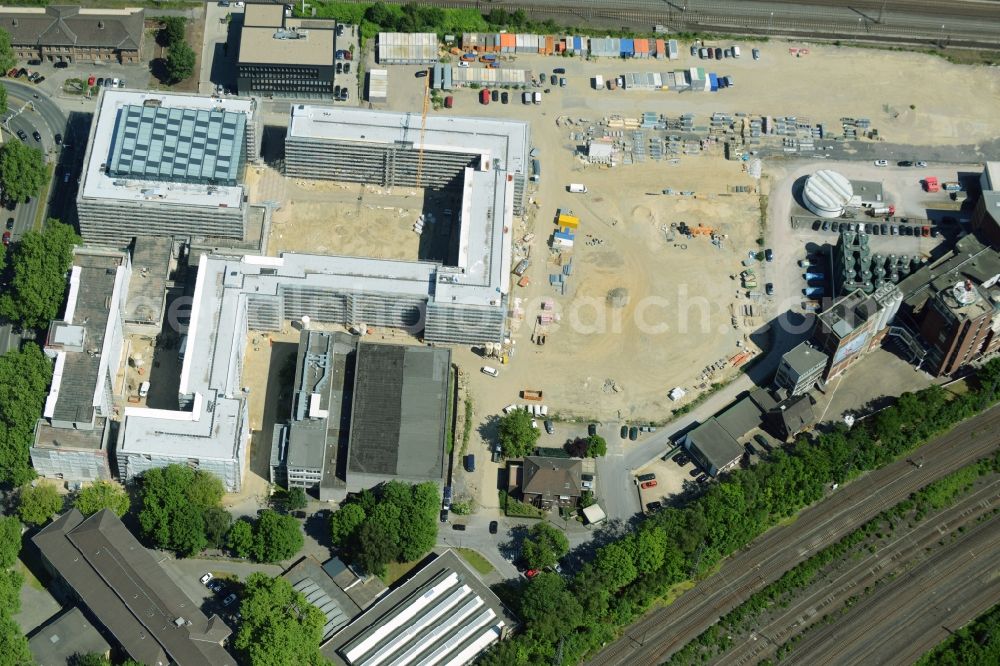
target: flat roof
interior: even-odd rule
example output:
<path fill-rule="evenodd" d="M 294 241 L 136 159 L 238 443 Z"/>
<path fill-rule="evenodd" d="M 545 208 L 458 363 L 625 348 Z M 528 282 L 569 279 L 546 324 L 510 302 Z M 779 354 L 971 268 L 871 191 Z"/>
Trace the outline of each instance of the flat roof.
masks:
<path fill-rule="evenodd" d="M 172 260 L 173 238 L 168 236 L 136 236 L 131 247 L 133 273 L 128 286 L 128 297 L 125 304 L 125 321 L 142 324 L 158 324 L 164 311 L 166 295 L 166 287 Z"/>
<path fill-rule="evenodd" d="M 245 141 L 247 114 L 228 111 L 222 108 L 190 108 L 124 104 L 118 108 L 115 132 L 110 151 L 108 171 L 109 176 L 119 178 L 232 186 L 238 184 L 241 167 L 246 160 Z"/>
<path fill-rule="evenodd" d="M 518 621 L 496 596 L 455 552 L 449 549 L 437 556 L 404 583 L 385 596 L 320 648 L 323 655 L 337 664 L 361 664 L 382 657 L 379 661 L 420 657 L 434 663 L 464 664 L 472 661 L 492 644 L 509 634 Z"/>
<path fill-rule="evenodd" d="M 462 176 L 463 200 L 460 221 L 460 243 L 457 269 L 443 266 L 438 272 L 435 300 L 446 303 L 499 305 L 499 295 L 509 293 L 514 192 L 513 174 L 527 175 L 529 126 L 519 121 L 453 116 L 430 116 L 423 131 L 420 114 L 298 104 L 292 105 L 288 133 L 290 139 L 368 144 L 469 155 L 478 158 L 479 168 L 467 168 Z M 386 268 L 400 265 L 380 261 Z"/>
<path fill-rule="evenodd" d="M 326 619 L 321 640 L 326 640 L 360 614 L 361 609 L 337 584 L 334 579 L 313 556 L 305 556 L 291 566 L 282 575 L 295 589 L 304 595 L 307 601 L 321 610 L 324 614 Z"/>
<path fill-rule="evenodd" d="M 254 113 L 254 102 L 249 98 L 204 96 L 150 91 L 113 90 L 104 88 L 100 94 L 96 114 L 92 124 L 89 144 L 80 187 L 80 197 L 90 199 L 110 199 L 124 201 L 155 201 L 164 205 L 177 204 L 188 206 L 242 208 L 244 191 L 242 185 L 213 185 L 164 179 L 156 180 L 146 177 L 112 175 L 109 170 L 115 152 L 119 147 L 116 142 L 121 111 L 127 107 L 157 107 L 167 109 L 189 110 L 197 115 L 205 111 L 210 117 L 212 112 L 226 114 L 240 114 L 246 117 L 244 129 Z M 197 145 L 203 137 L 191 133 L 192 154 L 203 158 Z M 153 149 L 153 145 L 146 145 L 137 140 L 133 148 Z M 237 139 L 244 151 L 245 136 Z M 149 134 L 147 138 L 151 141 L 158 135 Z"/>
<path fill-rule="evenodd" d="M 284 28 L 280 22 L 267 27 L 259 26 L 243 26 L 241 34 L 239 60 L 239 64 L 269 64 L 333 66 L 335 59 L 335 34 L 333 29 L 298 26 L 289 21 Z M 282 6 L 278 5 L 276 9 L 281 12 Z"/>
<path fill-rule="evenodd" d="M 400 478 L 415 481 L 440 481 L 444 475 L 444 455 L 450 362 L 450 350 L 438 348 L 370 343 L 362 341 L 358 346 L 348 457 L 348 483 L 358 474 Z"/>
<path fill-rule="evenodd" d="M 245 6 L 243 17 L 243 24 L 244 28 L 250 26 L 281 26 L 284 19 L 284 4 L 278 4 L 250 3 Z"/>
<path fill-rule="evenodd" d="M 328 437 L 328 426 L 331 404 L 331 391 L 334 385 L 332 373 L 334 362 L 334 345 L 333 334 L 321 331 L 303 330 L 300 335 L 298 346 L 290 423 L 287 465 L 292 468 L 323 469 Z"/>
<path fill-rule="evenodd" d="M 825 365 L 829 357 L 817 348 L 810 341 L 804 341 L 783 355 L 782 360 L 795 372 L 799 375 L 804 375 L 815 369 L 818 365 Z"/>
<path fill-rule="evenodd" d="M 104 449 L 107 420 L 98 416 L 95 420 L 95 426 L 91 429 L 63 428 L 53 427 L 44 420 L 40 420 L 36 425 L 34 441 L 33 446 L 44 449 L 51 449 L 71 451 L 75 450 L 98 451 Z"/>
<path fill-rule="evenodd" d="M 877 308 L 874 300 L 860 289 L 856 289 L 831 305 L 832 306 L 818 316 L 821 322 L 840 339 L 846 338 L 869 319 L 874 313 Z"/>
<path fill-rule="evenodd" d="M 145 664 L 174 663 L 196 666 L 235 666 L 237 661 L 220 645 L 232 632 L 217 615 L 207 618 L 160 567 L 156 560 L 125 527 L 114 513 L 106 508 L 86 518 L 77 509 L 70 509 L 31 538 L 46 560 L 68 584 L 75 594 L 114 636 L 132 658 Z"/>
<path fill-rule="evenodd" d="M 120 352 L 114 348 L 115 336 L 107 329 L 123 325 L 116 315 L 126 294 L 129 269 L 127 257 L 120 253 L 76 248 L 69 277 L 69 290 L 62 319 L 52 323 L 45 348 L 56 357 L 53 376 L 44 410 L 44 417 L 58 421 L 91 422 L 104 397 L 103 374 L 111 363 L 117 367 L 119 358 L 108 358 Z"/>

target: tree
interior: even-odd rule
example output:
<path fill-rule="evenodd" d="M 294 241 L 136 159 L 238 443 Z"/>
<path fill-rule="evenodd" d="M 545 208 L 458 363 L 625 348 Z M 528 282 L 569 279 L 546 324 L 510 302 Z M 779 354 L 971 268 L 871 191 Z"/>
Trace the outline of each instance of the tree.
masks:
<path fill-rule="evenodd" d="M 351 503 L 345 505 L 331 516 L 330 525 L 332 542 L 334 546 L 346 550 L 356 541 L 358 530 L 366 518 L 364 509 L 357 503 Z"/>
<path fill-rule="evenodd" d="M 605 439 L 597 434 L 587 437 L 586 457 L 590 457 L 593 458 L 606 455 L 607 451 L 607 444 Z"/>
<path fill-rule="evenodd" d="M 14 665 L 27 664 L 33 663 L 33 659 L 25 636 L 20 627 L 7 612 L 0 612 L 0 655 L 2 655 L 2 663 Z"/>
<path fill-rule="evenodd" d="M 253 545 L 253 527 L 250 522 L 244 520 L 240 520 L 233 523 L 228 532 L 227 537 L 227 546 L 234 555 L 241 558 L 249 558 Z"/>
<path fill-rule="evenodd" d="M 125 490 L 116 484 L 99 480 L 80 491 L 74 502 L 75 508 L 85 515 L 93 514 L 106 508 L 111 510 L 120 517 L 128 511 L 130 503 L 128 494 Z"/>
<path fill-rule="evenodd" d="M 205 510 L 203 518 L 204 520 L 205 536 L 209 546 L 213 548 L 222 548 L 226 543 L 226 538 L 232 523 L 232 517 L 230 513 L 221 507 L 211 507 Z"/>
<path fill-rule="evenodd" d="M 30 463 L 29 451 L 33 441 L 34 425 L 43 407 L 52 373 L 52 364 L 35 343 L 27 341 L 20 350 L 12 350 L 0 356 L 0 482 L 15 486 L 21 485 L 35 478 L 35 473 Z"/>
<path fill-rule="evenodd" d="M 17 323 L 24 328 L 44 328 L 57 317 L 64 301 L 67 288 L 66 274 L 73 262 L 73 247 L 81 240 L 72 227 L 50 219 L 43 232 L 28 231 L 14 247 L 11 256 L 11 265 L 14 275 L 10 290 L 0 296 L 0 316 Z M 20 142 L 6 142 L 1 150 Z"/>
<path fill-rule="evenodd" d="M 326 662 L 318 652 L 325 620 L 323 612 L 310 603 L 282 577 L 273 578 L 261 573 L 253 573 L 246 580 L 240 608 L 242 618 L 234 643 L 235 648 L 241 653 L 239 661 L 250 666 L 279 666 L 285 664 L 318 665 Z"/>
<path fill-rule="evenodd" d="M 40 525 L 44 524 L 55 514 L 62 510 L 63 500 L 54 486 L 48 483 L 40 483 L 34 487 L 29 485 L 22 486 L 19 492 L 19 501 L 18 512 L 22 521 L 29 524 Z"/>
<path fill-rule="evenodd" d="M 390 481 L 389 486 L 396 485 L 400 487 L 395 504 L 399 509 L 398 533 L 399 537 L 399 561 L 408 562 L 418 560 L 431 550 L 436 543 L 438 526 L 438 509 L 441 502 L 437 485 L 432 483 L 411 485 Z"/>
<path fill-rule="evenodd" d="M 175 83 L 190 77 L 193 73 L 196 60 L 196 54 L 186 42 L 182 41 L 178 43 L 171 45 L 166 62 L 166 69 L 171 83 Z"/>
<path fill-rule="evenodd" d="M 6 72 L 16 65 L 16 59 L 11 44 L 10 35 L 6 30 L 0 29 L 0 71 Z"/>
<path fill-rule="evenodd" d="M 604 577 L 607 587 L 612 590 L 617 590 L 634 581 L 638 574 L 631 551 L 635 544 L 619 542 L 614 542 L 599 549 L 594 564 L 598 573 Z"/>
<path fill-rule="evenodd" d="M 159 40 L 162 45 L 172 47 L 185 41 L 185 19 L 181 17 L 164 17 L 160 19 L 163 26 L 160 32 Z"/>
<path fill-rule="evenodd" d="M 217 506 L 222 494 L 222 482 L 207 472 L 179 465 L 168 465 L 167 467 L 151 469 L 144 473 L 141 480 L 139 521 L 143 536 L 152 542 L 155 547 L 173 550 L 180 556 L 189 556 L 201 551 L 207 546 L 204 517 L 207 510 Z"/>
<path fill-rule="evenodd" d="M 534 449 L 541 432 L 532 426 L 530 413 L 520 408 L 498 418 L 498 437 L 501 447 L 502 454 L 507 458 L 520 457 L 530 454 Z"/>
<path fill-rule="evenodd" d="M 305 509 L 308 505 L 308 497 L 304 490 L 300 487 L 295 487 L 290 489 L 285 493 L 284 500 L 285 504 L 289 510 L 300 510 Z"/>
<path fill-rule="evenodd" d="M 37 194 L 45 182 L 46 170 L 42 151 L 19 141 L 6 141 L 0 148 L 0 180 L 5 196 L 9 201 L 22 202 Z"/>
<path fill-rule="evenodd" d="M 539 522 L 532 526 L 522 546 L 522 554 L 529 567 L 533 569 L 541 569 L 554 566 L 559 560 L 568 553 L 569 545 L 567 537 L 559 530 L 546 522 Z"/>
<path fill-rule="evenodd" d="M 398 536 L 392 532 L 392 527 L 385 521 L 377 521 L 373 520 L 364 522 L 359 532 L 358 543 L 357 562 L 369 573 L 381 576 L 386 573 L 386 565 L 397 557 L 399 551 L 395 541 Z"/>
<path fill-rule="evenodd" d="M 533 578 L 527 585 L 520 599 L 520 615 L 531 628 L 531 632 L 546 640 L 554 642 L 560 637 L 570 634 L 577 626 L 582 616 L 582 611 L 579 603 L 566 587 L 565 580 L 559 575 L 552 573 L 541 573 Z"/>
<path fill-rule="evenodd" d="M 21 540 L 22 524 L 18 519 L 12 516 L 0 516 L 0 568 L 8 568 L 13 566 L 17 559 L 21 548 Z"/>
<path fill-rule="evenodd" d="M 0 84 L 0 114 L 6 114 L 8 111 L 8 93 L 7 88 L 4 84 Z"/>
<path fill-rule="evenodd" d="M 291 516 L 282 514 L 266 509 L 258 518 L 253 530 L 253 546 L 250 553 L 257 562 L 275 562 L 290 558 L 303 547 L 304 540 L 301 528 L 297 520 Z"/>

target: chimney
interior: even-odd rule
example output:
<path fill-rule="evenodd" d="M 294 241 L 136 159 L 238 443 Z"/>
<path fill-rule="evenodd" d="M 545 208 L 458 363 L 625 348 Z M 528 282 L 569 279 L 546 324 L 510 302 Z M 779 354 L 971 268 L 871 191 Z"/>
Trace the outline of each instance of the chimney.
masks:
<path fill-rule="evenodd" d="M 98 27 L 101 31 L 102 30 L 105 28 L 104 22 L 102 21 L 98 21 Z"/>

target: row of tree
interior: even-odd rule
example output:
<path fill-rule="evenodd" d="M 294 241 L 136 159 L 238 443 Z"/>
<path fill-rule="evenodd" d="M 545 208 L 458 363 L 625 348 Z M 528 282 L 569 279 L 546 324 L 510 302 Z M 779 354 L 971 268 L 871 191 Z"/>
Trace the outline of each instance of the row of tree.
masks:
<path fill-rule="evenodd" d="M 23 582 L 23 576 L 13 568 L 18 559 L 22 541 L 22 524 L 16 518 L 8 516 L 0 516 L 0 656 L 0 663 L 9 664 L 28 664 L 33 663 L 27 640 L 13 617 L 21 610 L 20 593 Z"/>
<path fill-rule="evenodd" d="M 17 486 L 36 478 L 30 463 L 29 451 L 33 441 L 34 426 L 42 411 L 52 373 L 52 364 L 36 344 L 27 341 L 20 350 L 12 350 L 0 356 L 0 483 Z"/>
<path fill-rule="evenodd" d="M 236 521 L 229 529 L 226 541 L 231 553 L 237 557 L 248 558 L 258 562 L 278 562 L 290 558 L 301 550 L 305 542 L 300 525 L 294 517 L 271 510 L 264 510 L 255 520 L 243 519 Z"/>
<path fill-rule="evenodd" d="M 969 625 L 962 628 L 952 634 L 942 643 L 926 654 L 918 661 L 916 666 L 992 666 L 1000 663 L 1000 603 L 982 615 Z"/>
<path fill-rule="evenodd" d="M 191 46 L 187 43 L 185 31 L 186 20 L 181 17 L 163 17 L 161 21 L 162 27 L 157 37 L 160 44 L 169 48 L 165 64 L 170 83 L 175 83 L 188 78 L 193 74 L 197 56 Z"/>
<path fill-rule="evenodd" d="M 962 420 L 971 417 L 996 402 L 1000 385 L 1000 358 L 981 367 L 974 388 L 957 397 L 936 386 L 900 396 L 895 405 L 859 422 L 850 430 L 840 426 L 814 437 L 802 437 L 793 445 L 776 451 L 757 465 L 728 474 L 685 507 L 663 509 L 649 516 L 624 538 L 598 549 L 596 556 L 571 579 L 544 572 L 522 587 L 509 591 L 526 629 L 512 640 L 500 643 L 484 658 L 482 663 L 509 666 L 538 663 L 575 663 L 615 637 L 621 627 L 633 621 L 676 584 L 709 571 L 725 557 L 743 547 L 772 526 L 821 498 L 831 482 L 844 482 L 865 471 L 885 465 Z"/>
<path fill-rule="evenodd" d="M 440 498 L 437 485 L 429 482 L 414 485 L 391 480 L 374 491 L 366 490 L 352 497 L 331 518 L 331 534 L 333 543 L 343 555 L 371 573 L 384 576 L 387 564 L 394 561 L 409 562 L 417 560 L 431 550 L 436 543 Z"/>
<path fill-rule="evenodd" d="M 73 228 L 54 219 L 49 219 L 43 231 L 28 231 L 12 247 L 6 259 L 5 270 L 12 274 L 8 288 L 0 296 L 0 317 L 22 328 L 46 329 L 50 322 L 58 317 L 64 302 L 67 288 L 67 272 L 73 263 L 73 248 L 82 241 Z M 5 166 L 3 160 L 9 146 L 23 145 L 18 142 L 7 142 L 0 151 L 0 174 Z"/>

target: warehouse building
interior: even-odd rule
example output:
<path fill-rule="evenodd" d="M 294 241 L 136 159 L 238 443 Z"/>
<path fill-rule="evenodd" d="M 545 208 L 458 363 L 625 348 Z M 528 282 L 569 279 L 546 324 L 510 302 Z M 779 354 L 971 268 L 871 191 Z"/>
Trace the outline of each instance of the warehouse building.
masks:
<path fill-rule="evenodd" d="M 37 59 L 49 62 L 118 63 L 131 64 L 140 62 L 144 30 L 144 10 L 140 8 L 110 9 L 92 9 L 66 5 L 44 7 L 0 7 L 0 25 L 10 36 L 10 43 L 16 60 L 27 61 Z"/>
<path fill-rule="evenodd" d="M 243 181 L 246 162 L 257 159 L 260 130 L 254 100 L 230 97 L 222 98 L 154 92 L 103 89 L 91 128 L 77 200 L 80 230 L 85 242 L 124 247 L 137 235 L 170 235 L 177 238 L 204 237 L 243 239 L 247 204 Z"/>
<path fill-rule="evenodd" d="M 418 660 L 423 663 L 470 664 L 494 643 L 509 636 L 517 620 L 496 596 L 454 551 L 448 550 L 436 557 L 321 646 L 322 655 L 336 664 L 351 666 L 374 663 Z"/>
<path fill-rule="evenodd" d="M 336 22 L 286 17 L 283 4 L 247 4 L 240 36 L 239 55 L 237 61 L 237 90 L 239 95 L 329 99 L 333 98 L 335 73 Z"/>
<path fill-rule="evenodd" d="M 720 423 L 716 417 L 712 417 L 684 435 L 681 445 L 685 448 L 701 469 L 713 477 L 735 467 L 739 462 L 744 450 L 737 440 Z"/>
<path fill-rule="evenodd" d="M 142 546 L 112 511 L 106 508 L 86 518 L 77 509 L 70 509 L 31 538 L 39 551 L 43 568 L 53 577 L 49 588 L 59 598 L 77 600 L 89 620 L 102 627 L 106 636 L 113 637 L 129 657 L 143 664 L 183 664 L 187 666 L 235 666 L 236 660 L 222 647 L 232 630 L 217 616 L 206 617 L 160 567 L 153 555 Z"/>
<path fill-rule="evenodd" d="M 438 39 L 436 33 L 415 33 L 379 32 L 376 47 L 377 62 L 382 65 L 391 64 L 414 65 L 433 64 L 438 61 Z"/>
<path fill-rule="evenodd" d="M 30 453 L 33 467 L 42 476 L 74 482 L 112 479 L 108 452 L 109 420 L 114 413 L 115 378 L 122 359 L 124 340 L 124 311 L 131 271 L 129 256 L 123 253 L 76 248 L 69 274 L 67 298 L 61 319 L 53 321 L 49 329 L 44 351 L 54 362 L 53 375 L 41 418 L 37 423 Z"/>

